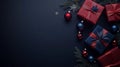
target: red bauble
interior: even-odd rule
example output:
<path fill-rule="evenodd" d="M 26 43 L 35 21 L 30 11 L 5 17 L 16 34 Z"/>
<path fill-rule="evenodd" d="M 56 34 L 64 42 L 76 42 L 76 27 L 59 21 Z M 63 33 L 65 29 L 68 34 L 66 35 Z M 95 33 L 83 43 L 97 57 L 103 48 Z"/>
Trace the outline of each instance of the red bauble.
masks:
<path fill-rule="evenodd" d="M 72 15 L 70 11 L 69 11 L 65 13 L 64 17 L 66 21 L 70 21 L 72 17 Z"/>
<path fill-rule="evenodd" d="M 83 37 L 80 31 L 79 31 L 77 35 L 77 36 L 80 41 Z"/>
<path fill-rule="evenodd" d="M 88 53 L 86 49 L 86 48 L 82 51 L 82 55 L 85 57 L 89 56 L 88 55 Z"/>

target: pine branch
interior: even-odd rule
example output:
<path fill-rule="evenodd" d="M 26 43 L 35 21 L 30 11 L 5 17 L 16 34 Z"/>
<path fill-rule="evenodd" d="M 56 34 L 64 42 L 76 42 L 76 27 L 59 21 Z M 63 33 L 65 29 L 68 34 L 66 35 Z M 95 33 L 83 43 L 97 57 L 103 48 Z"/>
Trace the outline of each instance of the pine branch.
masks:
<path fill-rule="evenodd" d="M 69 10 L 75 12 L 77 12 L 80 7 L 83 3 L 83 1 L 77 0 L 68 0 L 61 5 L 59 6 L 61 7 L 65 10 Z"/>
<path fill-rule="evenodd" d="M 118 44 L 118 47 L 120 47 L 120 32 L 117 32 L 116 36 Z"/>
<path fill-rule="evenodd" d="M 115 36 L 117 39 L 119 49 L 120 47 L 120 23 L 119 22 L 115 24 L 119 27 L 119 32 L 116 33 Z"/>
<path fill-rule="evenodd" d="M 74 67 L 99 67 L 97 63 L 91 63 L 82 56 L 82 52 L 80 51 L 78 47 L 75 47 L 75 51 L 74 52 L 76 59 L 77 65 Z"/>
<path fill-rule="evenodd" d="M 98 2 L 100 4 L 105 5 L 109 3 L 112 4 L 113 3 L 117 3 L 119 1 L 117 0 L 96 0 L 96 2 Z"/>

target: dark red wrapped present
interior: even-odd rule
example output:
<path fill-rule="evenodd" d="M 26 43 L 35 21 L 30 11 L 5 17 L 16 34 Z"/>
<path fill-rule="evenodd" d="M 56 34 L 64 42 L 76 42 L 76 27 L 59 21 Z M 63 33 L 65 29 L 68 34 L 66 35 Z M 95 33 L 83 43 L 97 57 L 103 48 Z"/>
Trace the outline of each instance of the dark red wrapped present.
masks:
<path fill-rule="evenodd" d="M 109 22 L 113 21 L 117 21 L 120 20 L 120 3 L 118 4 L 110 4 L 106 5 L 106 11 L 108 19 Z"/>
<path fill-rule="evenodd" d="M 100 16 L 104 8 L 104 7 L 91 0 L 85 0 L 84 4 L 82 6 L 78 12 L 79 13 L 77 13 L 79 17 L 83 17 L 85 19 L 93 23 L 93 24 L 97 24 L 96 23 Z"/>
<path fill-rule="evenodd" d="M 94 29 L 92 33 L 90 33 L 89 37 L 85 40 L 86 44 L 90 46 L 92 48 L 98 51 L 100 54 L 103 53 L 103 52 L 105 49 L 113 39 L 114 37 L 112 34 L 102 27 L 98 25 L 97 25 L 95 29 Z"/>
<path fill-rule="evenodd" d="M 111 50 L 107 52 L 98 58 L 98 60 L 103 67 L 120 67 L 120 48 L 116 47 Z"/>

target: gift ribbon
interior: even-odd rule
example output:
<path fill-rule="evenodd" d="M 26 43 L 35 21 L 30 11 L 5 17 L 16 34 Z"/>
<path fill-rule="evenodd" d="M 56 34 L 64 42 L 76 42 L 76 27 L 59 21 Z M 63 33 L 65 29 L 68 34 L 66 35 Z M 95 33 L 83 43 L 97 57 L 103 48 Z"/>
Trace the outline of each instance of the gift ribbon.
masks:
<path fill-rule="evenodd" d="M 108 16 L 112 16 L 115 15 L 115 18 L 120 18 L 120 6 L 117 10 L 117 6 L 116 8 L 117 4 L 111 4 L 113 8 L 112 10 L 108 11 Z"/>
<path fill-rule="evenodd" d="M 92 14 L 97 14 L 97 12 L 95 12 L 91 9 L 91 7 L 86 4 L 86 5 L 83 6 L 83 8 L 88 11 L 89 11 L 88 14 L 86 18 L 88 18 L 88 19 L 91 18 L 90 16 L 91 16 L 91 12 Z M 93 1 L 92 4 L 89 4 L 93 6 L 93 5 L 96 6 L 96 4 Z M 86 6 L 87 5 L 87 6 Z"/>
<path fill-rule="evenodd" d="M 98 31 L 97 34 L 93 33 L 90 34 L 90 38 L 91 37 L 94 39 L 91 45 L 92 48 L 95 48 L 97 43 L 100 43 L 101 42 L 105 47 L 109 44 L 107 43 L 103 40 L 108 39 L 110 38 L 105 38 L 106 34 L 107 36 L 108 31 L 104 29 L 99 33 Z"/>

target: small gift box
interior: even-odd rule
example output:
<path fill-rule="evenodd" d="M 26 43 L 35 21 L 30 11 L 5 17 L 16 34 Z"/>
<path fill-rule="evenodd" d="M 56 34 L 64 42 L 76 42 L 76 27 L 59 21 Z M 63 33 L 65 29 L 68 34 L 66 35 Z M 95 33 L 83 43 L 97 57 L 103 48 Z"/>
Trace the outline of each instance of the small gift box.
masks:
<path fill-rule="evenodd" d="M 98 60 L 103 67 L 120 67 L 120 49 L 117 47 L 116 47 L 111 50 L 102 55 L 103 56 L 98 57 Z"/>
<path fill-rule="evenodd" d="M 80 17 L 82 17 L 88 21 L 92 22 L 93 24 L 97 24 L 96 23 L 100 16 L 104 8 L 104 7 L 98 4 L 91 0 L 85 0 L 84 4 L 82 6 L 78 12 L 77 15 Z"/>
<path fill-rule="evenodd" d="M 89 37 L 85 40 L 86 44 L 90 46 L 92 48 L 98 51 L 100 54 L 103 53 L 103 52 L 105 49 L 113 39 L 114 36 L 109 32 L 105 29 L 98 25 L 97 25 L 95 29 L 94 29 L 92 33 L 90 33 Z"/>
<path fill-rule="evenodd" d="M 116 21 L 120 20 L 120 3 L 118 4 L 110 4 L 106 5 L 106 11 L 108 19 L 109 22 Z"/>

